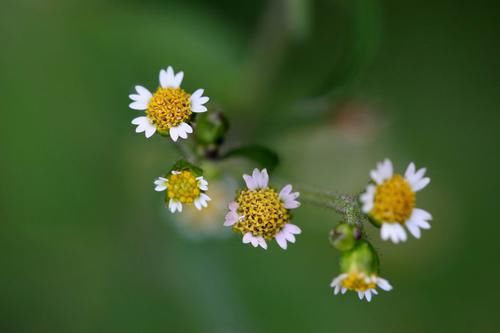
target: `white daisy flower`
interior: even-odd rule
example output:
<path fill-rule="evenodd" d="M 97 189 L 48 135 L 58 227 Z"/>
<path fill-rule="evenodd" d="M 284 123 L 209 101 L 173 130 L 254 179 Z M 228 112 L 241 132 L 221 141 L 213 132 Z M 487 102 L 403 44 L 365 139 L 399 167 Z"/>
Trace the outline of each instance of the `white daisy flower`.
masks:
<path fill-rule="evenodd" d="M 368 185 L 365 192 L 360 197 L 363 212 L 367 214 L 375 223 L 381 226 L 381 238 L 384 240 L 390 240 L 394 243 L 403 242 L 407 240 L 407 233 L 403 227 L 404 225 L 415 238 L 420 238 L 421 234 L 421 229 L 430 229 L 431 214 L 424 210 L 415 207 L 416 199 L 416 193 L 426 187 L 430 183 L 430 178 L 424 177 L 426 170 L 425 168 L 417 170 L 413 162 L 407 167 L 404 177 L 398 174 L 394 174 L 392 163 L 388 158 L 382 162 L 377 164 L 377 168 L 371 171 L 370 175 L 375 184 Z"/>
<path fill-rule="evenodd" d="M 166 70 L 161 69 L 159 77 L 160 86 L 154 94 L 147 89 L 139 85 L 135 86 L 136 93 L 128 96 L 132 101 L 129 107 L 135 110 L 145 111 L 145 116 L 138 117 L 132 120 L 132 124 L 137 125 L 136 130 L 137 133 L 144 132 L 147 138 L 151 137 L 155 132 L 165 135 L 169 135 L 173 141 L 177 141 L 179 137 L 185 139 L 194 131 L 189 123 L 193 113 L 199 113 L 208 111 L 204 104 L 209 101 L 209 97 L 203 96 L 204 89 L 197 89 L 192 95 L 180 88 L 184 75 L 183 71 L 176 74 L 170 65 Z"/>
<path fill-rule="evenodd" d="M 208 182 L 201 176 L 197 177 L 189 170 L 174 170 L 167 178 L 159 177 L 154 181 L 155 191 L 161 192 L 166 190 L 166 201 L 171 212 L 174 213 L 177 211 L 182 212 L 183 204 L 193 204 L 199 210 L 208 206 L 208 202 L 212 199 L 205 193 L 208 189 Z"/>
<path fill-rule="evenodd" d="M 388 281 L 374 274 L 368 275 L 363 272 L 353 270 L 349 272 L 340 274 L 340 275 L 333 279 L 330 285 L 334 289 L 334 293 L 336 296 L 339 292 L 343 294 L 349 290 L 356 291 L 360 300 L 366 299 L 369 303 L 374 295 L 378 294 L 376 287 L 386 291 L 391 291 L 392 287 Z"/>
<path fill-rule="evenodd" d="M 300 204 L 296 199 L 300 196 L 298 192 L 292 192 L 292 185 L 284 186 L 279 193 L 273 188 L 268 186 L 269 177 L 266 169 L 260 170 L 254 169 L 252 175 L 242 175 L 247 185 L 247 190 L 241 190 L 235 200 L 229 204 L 229 211 L 226 215 L 224 225 L 230 227 L 243 234 L 243 243 L 249 243 L 255 247 L 259 246 L 267 250 L 267 240 L 275 239 L 279 246 L 283 249 L 287 249 L 287 242 L 295 243 L 295 235 L 301 234 L 301 229 L 297 226 L 290 223 L 291 217 L 289 210 L 299 208 Z"/>

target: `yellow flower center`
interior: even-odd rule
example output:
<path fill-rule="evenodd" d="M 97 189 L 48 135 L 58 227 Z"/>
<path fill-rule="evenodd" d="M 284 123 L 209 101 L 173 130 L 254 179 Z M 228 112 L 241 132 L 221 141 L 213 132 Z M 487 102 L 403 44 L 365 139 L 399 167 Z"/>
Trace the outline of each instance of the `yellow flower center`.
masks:
<path fill-rule="evenodd" d="M 171 174 L 168 180 L 167 193 L 167 197 L 170 199 L 174 199 L 179 201 L 182 203 L 192 203 L 195 199 L 199 197 L 201 191 L 198 186 L 198 182 L 194 175 L 188 170 L 184 170 L 178 174 Z"/>
<path fill-rule="evenodd" d="M 415 206 L 415 194 L 407 181 L 400 175 L 394 175 L 393 177 L 387 180 L 382 184 L 377 186 L 376 193 L 375 191 L 374 207 L 370 213 L 376 220 L 388 223 L 398 223 L 403 224 L 410 216 Z"/>
<path fill-rule="evenodd" d="M 267 188 L 256 190 L 244 190 L 240 192 L 236 201 L 239 205 L 238 214 L 243 217 L 232 227 L 243 234 L 250 232 L 255 236 L 261 236 L 267 239 L 272 239 L 283 227 L 290 220 L 290 216 L 279 197 L 277 192 L 271 188 Z"/>
<path fill-rule="evenodd" d="M 372 289 L 376 287 L 375 279 L 368 278 L 364 273 L 354 272 L 350 272 L 346 278 L 341 282 L 342 287 L 350 290 L 361 291 L 363 292 L 369 289 Z"/>
<path fill-rule="evenodd" d="M 158 132 L 165 134 L 168 133 L 169 129 L 177 126 L 181 123 L 189 119 L 192 113 L 191 108 L 190 95 L 180 88 L 164 88 L 160 87 L 151 98 L 146 111 L 147 116 L 157 128 Z"/>

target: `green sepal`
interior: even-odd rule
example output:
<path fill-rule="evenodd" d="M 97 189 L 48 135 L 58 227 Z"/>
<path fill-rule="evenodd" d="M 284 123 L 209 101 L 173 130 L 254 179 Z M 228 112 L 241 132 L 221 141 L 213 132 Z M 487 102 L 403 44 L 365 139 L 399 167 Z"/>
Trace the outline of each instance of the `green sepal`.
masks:
<path fill-rule="evenodd" d="M 379 259 L 377 254 L 374 248 L 368 241 L 364 240 L 359 240 L 356 244 L 350 251 L 343 252 L 340 258 L 340 269 L 343 273 L 347 272 L 356 271 L 362 272 L 368 275 L 373 274 L 378 274 L 379 270 Z"/>
<path fill-rule="evenodd" d="M 259 145 L 250 145 L 233 149 L 224 154 L 221 158 L 225 158 L 240 157 L 245 158 L 257 163 L 260 167 L 269 169 L 267 171 L 273 171 L 279 163 L 279 158 L 277 154 L 272 150 L 266 147 Z"/>
<path fill-rule="evenodd" d="M 170 175 L 172 171 L 177 171 L 190 170 L 194 175 L 198 177 L 203 175 L 203 169 L 197 166 L 196 166 L 189 162 L 183 159 L 181 159 L 176 162 L 172 167 L 169 172 Z"/>

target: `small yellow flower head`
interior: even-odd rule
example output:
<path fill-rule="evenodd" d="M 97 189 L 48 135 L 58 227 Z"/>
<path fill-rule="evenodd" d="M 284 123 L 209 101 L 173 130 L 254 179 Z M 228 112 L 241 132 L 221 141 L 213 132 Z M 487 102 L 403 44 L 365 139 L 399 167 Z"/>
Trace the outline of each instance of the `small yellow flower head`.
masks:
<path fill-rule="evenodd" d="M 388 281 L 378 276 L 378 257 L 371 245 L 365 241 L 358 241 L 356 246 L 352 250 L 344 252 L 341 257 L 341 269 L 342 273 L 333 279 L 330 285 L 334 290 L 335 296 L 340 292 L 343 294 L 349 291 L 357 292 L 358 296 L 361 300 L 365 299 L 370 303 L 372 296 L 378 294 L 376 288 L 378 287 L 383 290 L 389 291 L 393 288 Z"/>
<path fill-rule="evenodd" d="M 160 86 L 154 94 L 147 89 L 139 85 L 135 86 L 136 93 L 128 96 L 133 102 L 128 106 L 134 110 L 145 110 L 145 116 L 139 117 L 132 120 L 132 124 L 137 125 L 136 132 L 144 132 L 147 138 L 151 137 L 155 132 L 165 135 L 170 135 L 171 139 L 176 142 L 179 137 L 186 139 L 189 133 L 193 133 L 193 129 L 189 124 L 193 113 L 207 112 L 207 108 L 203 105 L 210 99 L 203 95 L 204 89 L 197 89 L 192 95 L 180 88 L 183 79 L 184 73 L 179 71 L 176 75 L 171 65 L 165 70 L 161 69 L 159 77 Z"/>
<path fill-rule="evenodd" d="M 235 201 L 229 203 L 229 211 L 226 215 L 224 226 L 231 226 L 234 230 L 243 234 L 243 243 L 250 243 L 255 247 L 259 246 L 267 250 L 267 245 L 266 240 L 275 239 L 281 248 L 287 249 L 287 242 L 295 243 L 295 235 L 302 233 L 300 228 L 290 223 L 291 219 L 290 210 L 298 208 L 301 204 L 296 200 L 299 196 L 299 192 L 292 192 L 292 185 L 286 185 L 279 193 L 273 188 L 268 186 L 269 177 L 266 168 L 261 171 L 255 168 L 252 175 L 242 175 L 248 188 L 240 191 Z"/>
<path fill-rule="evenodd" d="M 384 240 L 390 240 L 395 243 L 407 240 L 407 235 L 405 230 L 402 226 L 404 225 L 415 238 L 420 238 L 421 234 L 421 229 L 430 229 L 429 222 L 432 218 L 431 214 L 424 210 L 416 208 L 416 192 L 421 190 L 429 184 L 430 178 L 424 176 L 426 171 L 425 167 L 417 171 L 414 163 L 410 163 L 405 173 L 404 177 L 398 174 L 393 174 L 393 167 L 391 161 L 387 159 L 378 164 L 376 169 L 371 171 L 370 175 L 375 184 L 371 184 L 367 186 L 366 190 L 360 197 L 363 212 L 367 214 L 375 224 L 381 226 L 381 238 Z"/>
<path fill-rule="evenodd" d="M 170 175 L 166 178 L 162 177 L 158 177 L 154 182 L 155 186 L 155 191 L 166 191 L 166 202 L 168 202 L 169 209 L 173 214 L 177 211 L 182 212 L 183 204 L 193 204 L 199 210 L 207 206 L 209 201 L 211 200 L 209 196 L 204 193 L 208 190 L 208 183 L 202 176 L 196 177 L 191 170 L 186 169 L 184 170 L 177 170 L 171 171 Z"/>
<path fill-rule="evenodd" d="M 182 214 L 176 214 L 173 220 L 183 234 L 190 238 L 203 238 L 207 237 L 214 238 L 225 237 L 229 235 L 228 230 L 223 230 L 220 222 L 224 217 L 227 211 L 227 204 L 233 197 L 236 187 L 236 183 L 229 177 L 210 181 L 210 187 L 206 193 L 212 199 L 208 207 L 201 210 L 196 209 L 194 205 L 188 205 L 184 207 Z"/>

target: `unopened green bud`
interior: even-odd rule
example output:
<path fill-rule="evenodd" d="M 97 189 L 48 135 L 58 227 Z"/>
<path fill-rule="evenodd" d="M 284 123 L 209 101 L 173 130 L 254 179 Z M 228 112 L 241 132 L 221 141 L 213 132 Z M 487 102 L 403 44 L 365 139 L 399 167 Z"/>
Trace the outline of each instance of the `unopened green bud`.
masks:
<path fill-rule="evenodd" d="M 351 250 L 343 252 L 343 253 L 340 259 L 340 268 L 341 272 L 354 272 L 352 271 L 362 272 L 367 275 L 377 274 L 379 270 L 379 259 L 377 254 L 375 250 L 371 244 L 365 240 L 359 240 Z"/>
<path fill-rule="evenodd" d="M 350 225 L 346 223 L 341 223 L 331 230 L 330 235 L 330 243 L 337 249 L 341 251 L 348 251 L 352 249 L 356 243 L 361 237 L 362 234 L 360 228 Z"/>
<path fill-rule="evenodd" d="M 206 112 L 198 115 L 196 121 L 196 129 L 195 134 L 198 142 L 204 145 L 216 145 L 220 144 L 223 140 L 226 133 L 229 127 L 228 121 L 222 112 Z"/>

